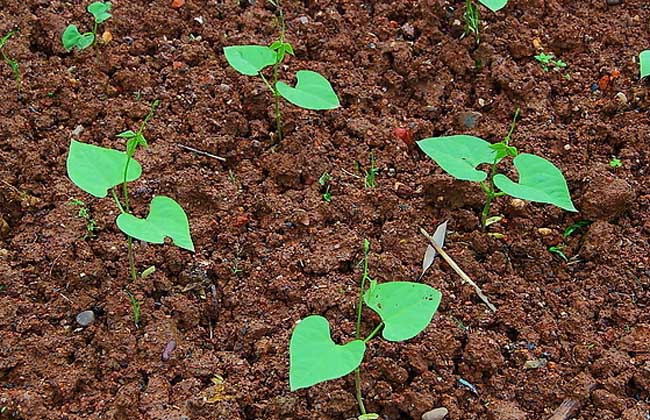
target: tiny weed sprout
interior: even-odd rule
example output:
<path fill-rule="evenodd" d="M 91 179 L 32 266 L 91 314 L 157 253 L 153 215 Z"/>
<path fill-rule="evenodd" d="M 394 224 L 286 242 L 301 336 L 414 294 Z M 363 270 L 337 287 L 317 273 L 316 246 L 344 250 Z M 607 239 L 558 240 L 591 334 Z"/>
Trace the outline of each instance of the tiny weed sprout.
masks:
<path fill-rule="evenodd" d="M 91 145 L 72 140 L 67 159 L 67 175 L 75 185 L 87 193 L 99 198 L 107 197 L 109 190 L 120 213 L 116 220 L 117 227 L 128 237 L 128 257 L 131 276 L 133 281 L 137 280 L 132 242 L 134 238 L 142 241 L 159 244 L 164 243 L 166 237 L 171 238 L 175 246 L 194 252 L 194 247 L 191 239 L 188 218 L 181 206 L 171 198 L 163 196 L 155 196 L 151 202 L 149 214 L 144 220 L 132 215 L 129 198 L 128 183 L 138 179 L 142 171 L 141 167 L 134 157 L 138 147 L 147 147 L 147 142 L 143 134 L 145 128 L 154 113 L 159 101 L 155 101 L 146 117 L 136 133 L 128 129 L 117 136 L 126 140 L 126 152 Z M 121 187 L 121 198 L 118 197 L 117 187 Z"/>
<path fill-rule="evenodd" d="M 86 222 L 86 232 L 83 238 L 84 240 L 95 237 L 97 226 L 96 221 L 91 217 L 90 211 L 86 205 L 82 200 L 76 199 L 69 199 L 69 205 L 74 207 L 78 207 L 78 217 L 82 219 Z"/>
<path fill-rule="evenodd" d="M 380 170 L 375 166 L 376 161 L 374 157 L 374 153 L 371 151 L 370 160 L 370 167 L 367 171 L 365 168 L 363 169 L 364 175 L 364 188 L 374 188 L 377 186 L 376 177 Z M 361 164 L 357 161 L 357 166 L 361 169 Z"/>
<path fill-rule="evenodd" d="M 558 59 L 552 54 L 545 54 L 543 52 L 533 57 L 540 63 L 540 65 L 544 71 L 547 72 L 552 69 L 559 71 L 567 67 L 567 65 L 563 60 Z"/>
<path fill-rule="evenodd" d="M 559 245 L 557 246 L 552 246 L 548 248 L 548 251 L 553 254 L 556 255 L 566 262 L 569 262 L 569 259 L 562 250 L 566 247 L 563 245 Z"/>
<path fill-rule="evenodd" d="M 0 55 L 5 63 L 11 68 L 14 78 L 16 85 L 17 90 L 20 92 L 21 88 L 21 76 L 18 62 L 7 55 L 4 49 L 5 45 L 9 40 L 17 31 L 14 30 L 9 32 L 3 36 L 0 40 Z"/>
<path fill-rule="evenodd" d="M 509 142 L 514 131 L 519 113 L 517 109 L 508 133 L 502 141 L 492 144 L 482 139 L 467 135 L 458 135 L 428 138 L 418 141 L 418 146 L 446 172 L 457 179 L 478 182 L 485 193 L 486 199 L 481 215 L 481 225 L 485 230 L 490 214 L 490 206 L 495 198 L 505 195 L 526 200 L 554 205 L 568 211 L 577 212 L 572 202 L 566 181 L 560 170 L 548 160 L 536 155 L 518 152 Z M 515 182 L 503 174 L 497 174 L 497 167 L 507 157 L 513 158 L 513 163 L 519 175 L 519 182 Z M 475 168 L 481 164 L 490 164 L 489 174 Z"/>
<path fill-rule="evenodd" d="M 324 172 L 319 179 L 318 182 L 324 190 L 322 194 L 323 200 L 328 203 L 332 202 L 331 201 L 330 182 L 332 178 L 332 177 L 328 172 Z"/>
<path fill-rule="evenodd" d="M 330 336 L 330 325 L 327 319 L 318 315 L 312 315 L 300 320 L 292 334 L 289 347 L 290 359 L 290 387 L 292 391 L 312 386 L 325 381 L 342 377 L 354 371 L 355 377 L 355 393 L 362 419 L 376 418 L 373 413 L 367 413 L 362 396 L 360 366 L 363 360 L 367 343 L 380 333 L 387 341 L 398 342 L 413 338 L 425 329 L 431 321 L 441 301 L 441 293 L 426 284 L 400 281 L 379 283 L 370 276 L 368 259 L 370 251 L 370 242 L 365 240 L 363 246 L 364 257 L 361 263 L 363 271 L 360 285 L 356 316 L 355 339 L 343 345 L 336 345 Z M 363 303 L 379 315 L 381 322 L 364 338 L 361 333 Z"/>
<path fill-rule="evenodd" d="M 567 227 L 563 233 L 563 238 L 567 238 L 571 236 L 579 230 L 584 228 L 590 225 L 593 222 L 586 220 L 582 220 L 584 221 L 579 221 Z"/>
<path fill-rule="evenodd" d="M 615 169 L 619 168 L 623 166 L 623 164 L 621 160 L 617 158 L 612 158 L 609 163 L 609 165 L 611 168 Z"/>
<path fill-rule="evenodd" d="M 480 14 L 478 5 L 476 4 L 474 0 L 466 0 L 465 5 L 465 10 L 463 15 L 465 22 L 465 31 L 463 36 L 472 35 L 476 40 L 476 44 L 480 43 Z M 478 0 L 481 4 L 489 9 L 493 12 L 496 12 L 505 7 L 509 0 Z"/>
<path fill-rule="evenodd" d="M 111 10 L 112 6 L 111 2 L 103 2 L 100 1 L 91 3 L 87 8 L 87 11 L 94 16 L 94 21 L 92 32 L 81 33 L 75 24 L 68 25 L 64 31 L 61 38 L 63 46 L 66 51 L 70 51 L 75 47 L 79 50 L 85 49 L 96 43 L 98 26 L 107 20 L 112 16 L 109 12 Z"/>
<path fill-rule="evenodd" d="M 639 54 L 640 74 L 640 78 L 643 79 L 650 75 L 650 50 L 644 50 Z"/>
<path fill-rule="evenodd" d="M 125 293 L 126 293 L 130 303 L 132 310 L 132 312 L 134 323 L 138 328 L 141 317 L 141 304 L 133 294 L 127 289 L 126 288 Z"/>
<path fill-rule="evenodd" d="M 293 104 L 302 108 L 312 110 L 331 110 L 340 106 L 339 100 L 327 78 L 316 72 L 307 70 L 299 70 L 296 74 L 297 83 L 294 88 L 279 80 L 279 73 L 280 67 L 287 55 L 295 55 L 292 45 L 285 41 L 286 29 L 284 13 L 279 1 L 268 0 L 277 10 L 276 18 L 280 33 L 278 38 L 268 46 L 258 45 L 240 45 L 224 47 L 225 58 L 231 67 L 241 74 L 251 76 L 259 76 L 274 98 L 274 111 L 276 123 L 276 143 L 282 140 L 282 120 L 280 102 L 281 97 Z M 270 79 L 265 76 L 263 72 L 268 67 L 272 68 Z"/>

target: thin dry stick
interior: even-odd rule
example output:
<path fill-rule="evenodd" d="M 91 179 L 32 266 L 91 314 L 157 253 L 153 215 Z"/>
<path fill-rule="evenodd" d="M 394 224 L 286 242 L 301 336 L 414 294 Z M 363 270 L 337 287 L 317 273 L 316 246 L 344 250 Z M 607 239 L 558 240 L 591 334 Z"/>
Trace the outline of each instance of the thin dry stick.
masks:
<path fill-rule="evenodd" d="M 551 417 L 547 420 L 567 420 L 574 417 L 578 412 L 582 405 L 580 401 L 575 399 L 567 398 L 562 403 L 553 413 Z M 597 385 L 595 383 L 591 383 L 587 385 L 586 389 L 589 394 L 595 389 Z"/>
<path fill-rule="evenodd" d="M 178 143 L 177 144 L 178 146 L 183 149 L 202 155 L 219 160 L 224 162 L 227 160 L 224 158 L 216 155 L 197 149 Z"/>
<path fill-rule="evenodd" d="M 479 297 L 488 307 L 488 308 L 494 312 L 496 312 L 496 307 L 492 304 L 482 291 L 480 287 L 460 268 L 442 248 L 438 245 L 430 234 L 424 229 L 420 227 L 420 232 L 426 237 L 434 248 L 441 256 L 461 278 L 475 289 L 476 293 Z"/>

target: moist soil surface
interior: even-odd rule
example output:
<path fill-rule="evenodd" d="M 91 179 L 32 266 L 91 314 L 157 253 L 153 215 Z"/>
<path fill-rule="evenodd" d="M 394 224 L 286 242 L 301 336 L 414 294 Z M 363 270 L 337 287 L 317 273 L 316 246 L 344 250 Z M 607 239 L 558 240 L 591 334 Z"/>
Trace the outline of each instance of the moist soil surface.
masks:
<path fill-rule="evenodd" d="M 650 46 L 650 9 L 646 1 L 515 0 L 496 15 L 482 8 L 481 43 L 463 35 L 463 1 L 286 1 L 287 37 L 296 51 L 282 69 L 282 79 L 292 83 L 296 70 L 309 69 L 325 74 L 340 97 L 342 108 L 324 112 L 305 111 L 283 103 L 284 139 L 274 146 L 272 99 L 260 79 L 239 75 L 227 65 L 221 47 L 238 44 L 269 44 L 277 35 L 274 7 L 263 2 L 188 0 L 178 9 L 165 0 L 114 1 L 113 17 L 101 26 L 113 39 L 81 52 L 65 53 L 59 39 L 67 24 L 93 25 L 81 1 L 0 0 L 0 34 L 20 28 L 3 50 L 20 63 L 23 80 L 18 94 L 9 66 L 0 67 L 0 419 L 349 419 L 358 416 L 352 375 L 292 393 L 288 385 L 288 341 L 296 321 L 312 313 L 330 319 L 334 342 L 345 343 L 353 338 L 363 239 L 371 240 L 370 269 L 377 281 L 418 280 L 427 240 L 418 233 L 449 220 L 446 250 L 499 309 L 493 314 L 443 260 L 437 260 L 421 281 L 442 291 L 443 301 L 429 328 L 404 344 L 372 340 L 362 367 L 363 391 L 368 409 L 386 419 L 419 419 L 424 412 L 444 405 L 451 419 L 547 419 L 567 397 L 580 403 L 575 419 L 650 419 L 650 209 L 648 85 L 639 79 L 637 54 Z M 155 265 L 155 273 L 132 284 L 129 276 L 126 239 L 113 222 L 118 213 L 111 200 L 86 196 L 67 179 L 65 165 L 70 139 L 124 150 L 117 133 L 138 127 L 155 98 L 162 101 L 145 133 L 151 146 L 137 153 L 144 175 L 132 185 L 132 207 L 143 217 L 153 195 L 168 195 L 188 211 L 196 252 L 135 241 L 137 271 Z M 484 232 L 478 227 L 483 191 L 471 183 L 454 181 L 414 145 L 395 136 L 394 128 L 410 129 L 413 139 L 467 133 L 495 142 L 504 136 L 517 106 L 522 110 L 511 144 L 520 150 L 544 156 L 563 170 L 579 214 L 501 196 L 491 212 L 504 218 Z M 98 226 L 94 237 L 85 237 L 87 225 L 69 199 L 83 199 Z M 566 61 L 567 69 L 545 71 L 533 57 L 542 50 Z M 135 326 L 126 287 L 141 301 L 141 321 Z M 375 189 L 363 186 L 372 155 L 378 170 Z M 322 200 L 321 173 L 331 173 L 331 203 Z M 585 220 L 593 222 L 565 238 L 561 235 L 569 225 Z M 95 321 L 83 328 L 74 318 L 90 309 Z M 369 311 L 364 313 L 364 333 L 376 326 L 377 318 Z M 225 162 L 180 148 L 179 144 L 225 157 Z M 569 262 L 547 249 L 558 245 Z M 610 168 L 611 158 L 620 158 L 623 167 Z M 516 179 L 516 172 L 509 162 L 505 173 Z"/>

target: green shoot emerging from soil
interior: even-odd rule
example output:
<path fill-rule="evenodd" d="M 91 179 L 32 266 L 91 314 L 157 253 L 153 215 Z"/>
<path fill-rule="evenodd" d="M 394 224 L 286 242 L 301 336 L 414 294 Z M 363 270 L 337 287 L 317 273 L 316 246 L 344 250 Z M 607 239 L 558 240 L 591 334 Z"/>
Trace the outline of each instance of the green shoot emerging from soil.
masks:
<path fill-rule="evenodd" d="M 465 32 L 462 36 L 473 35 L 478 45 L 480 42 L 480 13 L 478 5 L 476 4 L 474 0 L 466 0 L 465 5 L 465 10 L 463 14 L 463 17 L 465 21 Z M 489 9 L 493 12 L 496 12 L 501 9 L 507 4 L 508 0 L 478 0 L 481 4 Z"/>
<path fill-rule="evenodd" d="M 324 190 L 322 194 L 323 200 L 330 204 L 331 201 L 331 194 L 330 189 L 331 187 L 330 182 L 332 178 L 332 177 L 328 172 L 324 172 L 319 179 L 318 182 Z"/>
<path fill-rule="evenodd" d="M 567 211 L 577 211 L 572 202 L 566 181 L 560 170 L 548 160 L 532 154 L 519 153 L 516 148 L 509 145 L 519 114 L 519 109 L 517 109 L 508 133 L 502 141 L 492 144 L 482 139 L 467 135 L 459 135 L 429 138 L 418 141 L 418 146 L 444 170 L 457 179 L 478 182 L 486 195 L 480 221 L 481 225 L 485 230 L 489 219 L 491 205 L 495 198 L 506 195 L 526 200 L 555 205 Z M 497 166 L 507 157 L 514 158 L 513 163 L 519 174 L 519 182 L 515 182 L 503 174 L 497 174 Z M 489 174 L 475 168 L 481 164 L 489 164 Z"/>
<path fill-rule="evenodd" d="M 118 228 L 128 237 L 128 256 L 130 272 L 133 282 L 137 281 L 137 275 L 132 244 L 134 238 L 143 241 L 160 244 L 164 243 L 166 237 L 171 238 L 175 246 L 194 252 L 194 247 L 191 239 L 188 219 L 182 207 L 173 199 L 163 196 L 155 196 L 151 202 L 149 215 L 144 219 L 136 218 L 131 212 L 128 187 L 128 183 L 138 179 L 142 171 L 141 167 L 134 157 L 138 147 L 148 147 L 143 133 L 159 102 L 155 101 L 146 117 L 136 133 L 130 130 L 121 133 L 117 136 L 126 140 L 126 152 L 91 145 L 72 140 L 67 160 L 67 173 L 72 182 L 84 191 L 98 198 L 107 197 L 109 189 L 120 213 L 116 221 Z M 121 198 L 116 190 L 121 186 Z"/>
<path fill-rule="evenodd" d="M 134 319 L 134 323 L 136 327 L 139 327 L 139 323 L 141 318 L 141 304 L 135 296 L 127 289 L 126 288 L 125 293 L 126 293 L 128 298 L 131 305 L 133 318 Z"/>
<path fill-rule="evenodd" d="M 282 120 L 280 102 L 281 97 L 293 104 L 302 108 L 312 110 L 327 110 L 334 109 L 340 106 L 339 100 L 327 79 L 317 72 L 305 70 L 301 70 L 296 73 L 297 84 L 294 88 L 279 80 L 279 73 L 280 67 L 287 55 L 295 55 L 292 45 L 285 40 L 286 30 L 284 13 L 279 0 L 268 0 L 277 10 L 276 19 L 280 37 L 268 46 L 256 45 L 241 45 L 224 47 L 224 53 L 227 61 L 237 72 L 250 76 L 259 76 L 271 93 L 274 99 L 274 111 L 276 126 L 276 143 L 282 140 Z M 270 65 L 272 69 L 270 79 L 262 72 Z"/>
<path fill-rule="evenodd" d="M 370 276 L 369 265 L 370 242 L 365 240 L 363 246 L 364 257 L 361 263 L 363 269 L 358 299 L 355 328 L 355 339 L 343 345 L 336 345 L 331 338 L 329 321 L 320 315 L 312 315 L 300 321 L 294 329 L 290 342 L 290 387 L 292 391 L 309 387 L 322 382 L 338 378 L 354 372 L 355 380 L 355 393 L 361 415 L 359 418 L 368 419 L 376 418 L 373 413 L 368 413 L 362 398 L 361 376 L 361 364 L 363 360 L 367 343 L 381 333 L 384 339 L 395 342 L 405 341 L 416 336 L 428 326 L 440 303 L 441 293 L 425 284 L 409 282 L 389 282 L 380 284 Z M 362 333 L 362 314 L 364 304 L 378 314 L 381 320 L 364 339 Z"/>
<path fill-rule="evenodd" d="M 547 54 L 543 52 L 533 57 L 540 63 L 540 65 L 544 71 L 547 72 L 552 69 L 559 71 L 567 67 L 567 65 L 564 61 L 555 58 L 554 54 Z"/>
<path fill-rule="evenodd" d="M 367 170 L 363 169 L 365 175 L 364 178 L 364 188 L 374 188 L 377 186 L 376 177 L 380 170 L 375 166 L 376 161 L 374 157 L 374 153 L 371 151 L 370 160 L 370 168 Z M 359 163 L 359 167 L 361 166 Z"/>
<path fill-rule="evenodd" d="M 5 63 L 11 68 L 14 78 L 18 92 L 20 92 L 21 88 L 21 76 L 18 62 L 8 56 L 4 50 L 5 45 L 8 41 L 17 31 L 14 30 L 9 32 L 0 39 L 0 55 Z"/>
<path fill-rule="evenodd" d="M 79 50 L 85 49 L 95 44 L 97 37 L 98 26 L 113 16 L 108 12 L 111 10 L 112 6 L 111 2 L 103 2 L 99 1 L 91 3 L 87 8 L 87 11 L 94 16 L 94 22 L 92 32 L 80 33 L 76 25 L 72 24 L 68 26 L 63 33 L 61 38 L 63 46 L 66 51 L 70 51 L 75 47 Z"/>
<path fill-rule="evenodd" d="M 86 232 L 83 238 L 84 240 L 95 237 L 97 226 L 96 221 L 91 217 L 90 211 L 86 205 L 82 200 L 76 199 L 69 199 L 69 205 L 74 207 L 78 207 L 78 217 L 82 219 L 86 222 Z"/>
<path fill-rule="evenodd" d="M 611 168 L 615 169 L 619 168 L 623 166 L 623 164 L 621 160 L 617 158 L 612 158 L 609 163 L 609 165 Z"/>

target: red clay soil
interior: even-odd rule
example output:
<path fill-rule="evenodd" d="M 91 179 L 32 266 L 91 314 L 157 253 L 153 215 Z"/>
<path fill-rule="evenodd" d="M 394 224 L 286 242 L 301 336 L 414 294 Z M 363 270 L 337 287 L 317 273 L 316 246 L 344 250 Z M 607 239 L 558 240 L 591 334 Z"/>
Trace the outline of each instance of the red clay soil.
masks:
<path fill-rule="evenodd" d="M 21 28 L 4 50 L 20 62 L 24 80 L 18 96 L 8 65 L 0 65 L 0 419 L 161 419 L 349 419 L 358 416 L 351 376 L 292 393 L 288 386 L 288 340 L 296 321 L 312 313 L 330 319 L 336 343 L 353 337 L 362 240 L 371 240 L 371 274 L 380 281 L 417 279 L 426 241 L 417 231 L 450 220 L 446 249 L 499 308 L 492 314 L 443 261 L 437 261 L 422 281 L 443 291 L 443 302 L 429 329 L 406 343 L 371 342 L 363 367 L 363 388 L 367 406 L 384 420 L 419 419 L 423 412 L 442 406 L 449 408 L 449 419 L 547 419 L 566 397 L 583 403 L 575 419 L 650 419 L 650 141 L 648 84 L 639 80 L 637 53 L 650 47 L 650 8 L 646 0 L 626 0 L 610 7 L 604 0 L 515 0 L 497 15 L 483 9 L 485 23 L 479 48 L 470 37 L 461 40 L 463 1 L 285 1 L 289 40 L 296 50 L 282 74 L 288 82 L 299 68 L 319 71 L 331 81 L 343 104 L 339 110 L 319 113 L 283 106 L 286 139 L 272 148 L 272 102 L 260 80 L 239 75 L 226 64 L 221 47 L 246 43 L 270 44 L 276 34 L 273 8 L 259 1 L 189 0 L 178 10 L 166 0 L 114 1 L 113 18 L 102 25 L 114 39 L 96 49 L 66 54 L 59 41 L 66 24 L 92 25 L 83 1 L 0 0 L 0 33 Z M 107 147 L 123 148 L 118 132 L 136 128 L 156 98 L 162 101 L 146 132 L 151 147 L 137 153 L 145 171 L 132 188 L 135 211 L 144 216 L 153 194 L 174 197 L 188 212 L 196 248 L 194 255 L 176 248 L 136 242 L 137 269 L 156 265 L 155 274 L 132 285 L 128 275 L 125 238 L 116 227 L 114 203 L 84 195 L 66 178 L 65 163 L 70 138 Z M 512 143 L 520 150 L 545 156 L 563 170 L 580 213 L 569 213 L 551 206 L 499 199 L 492 211 L 505 217 L 490 229 L 503 237 L 489 236 L 478 228 L 482 191 L 469 183 L 455 182 L 417 149 L 394 137 L 395 127 L 411 128 L 414 138 L 465 133 L 497 142 L 505 133 L 517 106 L 522 112 Z M 98 225 L 97 237 L 84 239 L 85 223 L 67 203 L 72 198 L 84 199 Z M 568 63 L 567 70 L 545 72 L 533 58 L 539 47 Z M 367 170 L 372 152 L 379 170 L 376 189 L 366 188 L 355 162 Z M 136 329 L 125 289 L 127 285 L 142 302 L 142 321 Z M 318 179 L 325 170 L 332 175 L 332 203 L 324 202 Z M 564 240 L 563 229 L 583 219 L 594 223 Z M 179 143 L 225 157 L 225 163 L 178 148 Z M 95 312 L 95 321 L 83 329 L 74 317 L 87 309 Z M 549 252 L 547 247 L 561 244 L 570 264 Z M 621 76 L 598 87 L 599 80 L 617 69 Z M 178 344 L 163 362 L 161 353 L 172 339 Z M 458 382 L 461 378 L 476 386 L 478 396 Z M 622 168 L 609 168 L 612 156 L 622 160 Z M 468 118 L 477 120 L 473 129 L 463 126 Z M 370 312 L 363 329 L 374 327 Z M 547 360 L 535 369 L 529 362 Z"/>

